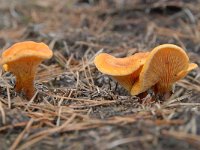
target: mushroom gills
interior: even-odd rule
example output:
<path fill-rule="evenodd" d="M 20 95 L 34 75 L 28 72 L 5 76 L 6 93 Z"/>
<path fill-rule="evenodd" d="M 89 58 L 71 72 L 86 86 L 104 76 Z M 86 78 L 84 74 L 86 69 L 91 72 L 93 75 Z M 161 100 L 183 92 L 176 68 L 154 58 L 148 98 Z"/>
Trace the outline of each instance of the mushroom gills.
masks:
<path fill-rule="evenodd" d="M 110 76 L 115 80 L 121 85 L 122 85 L 122 88 L 123 86 L 126 90 L 130 92 L 132 87 L 134 83 L 137 79 L 142 69 L 142 66 L 139 68 L 134 72 L 128 75 L 122 76 Z"/>

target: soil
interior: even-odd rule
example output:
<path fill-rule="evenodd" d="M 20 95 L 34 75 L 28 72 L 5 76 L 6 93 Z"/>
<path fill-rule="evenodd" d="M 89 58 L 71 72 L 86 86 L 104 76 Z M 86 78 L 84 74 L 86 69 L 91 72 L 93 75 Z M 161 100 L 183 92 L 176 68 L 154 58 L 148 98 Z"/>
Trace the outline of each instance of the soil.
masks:
<path fill-rule="evenodd" d="M 38 0 L 33 1 L 19 0 L 0 0 L 0 42 L 1 52 L 16 42 L 32 40 L 33 41 L 46 43 L 54 52 L 52 59 L 45 61 L 39 66 L 35 82 L 36 93 L 33 99 L 29 101 L 21 94 L 16 93 L 14 89 L 15 83 L 15 78 L 10 72 L 1 71 L 0 84 L 0 150 L 24 150 L 57 149 L 62 150 L 67 149 L 72 150 L 105 150 L 109 149 L 122 150 L 134 149 L 141 150 L 175 150 L 179 149 L 186 150 L 197 150 L 200 146 L 200 73 L 199 68 L 191 72 L 183 79 L 176 83 L 175 91 L 168 101 L 147 103 L 141 103 L 141 99 L 136 96 L 132 96 L 111 78 L 99 72 L 93 62 L 95 55 L 101 52 L 105 52 L 117 57 L 125 57 L 141 51 L 148 51 L 160 44 L 167 43 L 172 43 L 180 46 L 186 50 L 192 62 L 200 64 L 200 0 L 191 1 L 185 0 L 170 1 L 154 0 L 53 0 L 44 1 Z"/>

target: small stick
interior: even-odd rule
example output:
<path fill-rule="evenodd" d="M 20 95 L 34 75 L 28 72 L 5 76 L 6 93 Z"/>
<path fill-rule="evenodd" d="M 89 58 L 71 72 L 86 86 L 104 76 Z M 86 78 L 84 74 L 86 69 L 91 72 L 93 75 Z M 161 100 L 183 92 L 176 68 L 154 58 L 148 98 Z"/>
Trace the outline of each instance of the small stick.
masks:
<path fill-rule="evenodd" d="M 18 136 L 12 145 L 9 149 L 10 150 L 15 150 L 18 145 L 22 139 L 24 135 L 28 130 L 31 126 L 34 121 L 35 120 L 31 119 L 30 120 L 27 124 L 25 128 Z"/>

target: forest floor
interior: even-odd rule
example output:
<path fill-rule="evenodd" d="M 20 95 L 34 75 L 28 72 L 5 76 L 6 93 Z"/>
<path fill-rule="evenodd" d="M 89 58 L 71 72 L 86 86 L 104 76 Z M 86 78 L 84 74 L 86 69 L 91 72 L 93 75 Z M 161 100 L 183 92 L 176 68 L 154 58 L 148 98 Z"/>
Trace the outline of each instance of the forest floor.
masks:
<path fill-rule="evenodd" d="M 118 57 L 125 57 L 140 51 L 148 51 L 160 44 L 167 43 L 176 44 L 186 49 L 191 61 L 200 64 L 200 1 L 196 0 L 190 1 L 185 0 L 179 1 L 133 0 L 50 0 L 46 1 L 36 0 L 32 1 L 22 0 L 0 0 L 0 42 L 1 52 L 16 42 L 30 40 L 47 43 L 54 52 L 54 56 L 39 66 L 35 82 L 36 94 L 30 102 L 14 91 L 15 77 L 10 73 L 1 71 L 0 84 L 0 150 L 21 150 L 25 149 L 38 150 L 42 149 L 97 150 L 105 150 L 109 149 L 122 150 L 132 149 L 145 150 L 195 150 L 200 148 L 200 69 L 194 70 L 176 84 L 175 92 L 167 102 L 153 102 L 149 104 L 141 104 L 138 97 L 132 96 L 113 80 L 98 71 L 93 63 L 94 56 L 103 51 Z"/>

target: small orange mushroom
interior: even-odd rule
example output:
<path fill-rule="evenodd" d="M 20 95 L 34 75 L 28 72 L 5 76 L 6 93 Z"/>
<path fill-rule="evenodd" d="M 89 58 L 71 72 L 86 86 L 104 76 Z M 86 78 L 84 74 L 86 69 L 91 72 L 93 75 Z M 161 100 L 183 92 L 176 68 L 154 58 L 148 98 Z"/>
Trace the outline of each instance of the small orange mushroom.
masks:
<path fill-rule="evenodd" d="M 103 73 L 109 75 L 121 84 L 124 88 L 130 92 L 131 89 L 134 82 L 139 75 L 139 74 L 146 59 L 149 53 L 147 52 L 140 52 L 142 53 L 137 53 L 131 56 L 124 58 L 117 58 L 108 54 L 104 53 L 102 53 L 96 56 L 94 62 L 98 70 Z"/>
<path fill-rule="evenodd" d="M 165 94 L 169 93 L 172 89 L 172 85 L 177 81 L 181 79 L 186 76 L 188 72 L 198 67 L 197 65 L 193 63 L 189 63 L 189 59 L 187 55 L 183 49 L 175 45 L 171 44 L 164 44 L 159 46 L 158 46 L 152 50 L 146 60 L 138 79 L 134 84 L 131 90 L 131 94 L 133 95 L 137 95 L 148 90 L 148 89 L 153 88 L 155 94 Z"/>
<path fill-rule="evenodd" d="M 16 83 L 15 88 L 16 92 L 24 92 L 28 99 L 31 99 L 34 94 L 35 89 L 34 88 L 34 80 L 36 72 L 36 70 L 38 66 L 43 60 L 51 58 L 53 54 L 52 52 L 46 44 L 42 43 L 38 43 L 31 41 L 27 41 L 23 42 L 17 43 L 12 46 L 3 52 L 1 58 L 1 64 L 2 64 L 5 71 L 9 71 L 13 73 L 16 77 Z"/>

